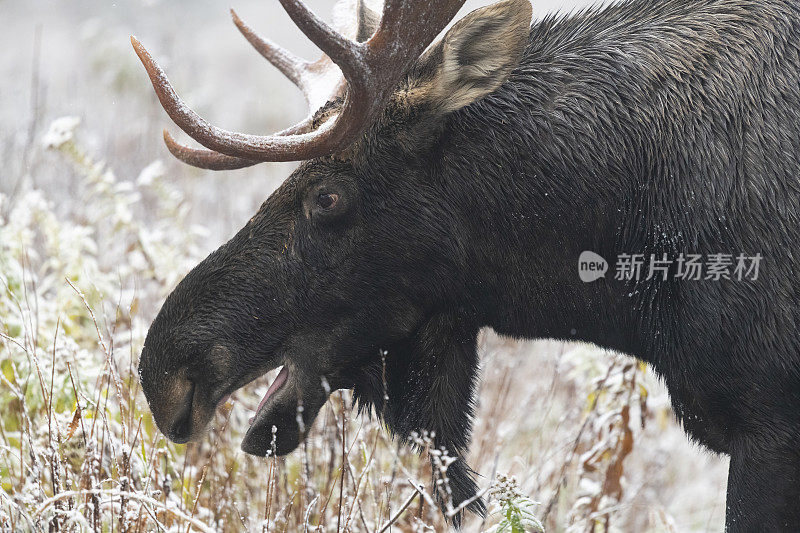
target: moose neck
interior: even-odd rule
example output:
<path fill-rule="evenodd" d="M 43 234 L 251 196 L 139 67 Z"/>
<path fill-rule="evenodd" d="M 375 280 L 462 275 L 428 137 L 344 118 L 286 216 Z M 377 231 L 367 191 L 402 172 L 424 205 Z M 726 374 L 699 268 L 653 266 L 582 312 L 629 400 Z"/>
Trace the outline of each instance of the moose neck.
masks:
<path fill-rule="evenodd" d="M 677 60 L 652 52 L 661 37 L 627 24 L 622 13 L 610 13 L 620 19 L 615 25 L 595 21 L 604 35 L 592 35 L 592 27 L 581 27 L 579 20 L 545 21 L 532 28 L 531 44 L 519 68 L 499 91 L 455 114 L 449 119 L 443 139 L 443 169 L 448 175 L 446 197 L 457 198 L 469 240 L 469 262 L 466 299 L 482 321 L 504 335 L 582 340 L 650 359 L 665 325 L 663 319 L 674 286 L 666 282 L 639 285 L 634 292 L 629 284 L 613 281 L 618 255 L 683 251 L 682 227 L 669 210 L 669 205 L 688 205 L 687 191 L 665 183 L 672 173 L 670 160 L 657 157 L 682 143 L 680 135 L 668 135 L 669 129 L 690 114 L 679 102 L 665 111 L 664 102 L 648 88 L 663 82 L 664 62 Z M 608 260 L 607 278 L 585 284 L 578 275 L 578 258 L 583 251 L 593 251 Z M 696 35 L 691 45 L 673 47 L 688 54 L 699 47 Z M 668 193 L 674 203 L 659 201 Z M 662 235 L 672 239 L 666 247 Z"/>
<path fill-rule="evenodd" d="M 621 176 L 587 160 L 587 154 L 597 147 L 571 144 L 572 140 L 528 119 L 524 108 L 520 112 L 473 123 L 468 116 L 453 129 L 463 129 L 463 133 L 453 133 L 452 141 L 460 146 L 457 164 L 449 164 L 453 178 L 445 198 L 459 198 L 458 205 L 463 207 L 461 222 L 466 226 L 467 269 L 464 285 L 467 304 L 483 323 L 500 333 L 518 337 L 580 340 L 638 355 L 646 344 L 647 333 L 637 327 L 636 307 L 622 285 L 601 279 L 593 283 L 584 283 L 579 276 L 578 263 L 581 252 L 592 251 L 607 259 L 609 270 L 605 275 L 613 279 L 617 254 L 622 253 L 623 214 L 628 209 L 622 196 L 627 188 Z M 631 249 L 637 253 L 647 248 L 646 243 L 639 243 Z M 514 94 L 510 88 L 498 97 Z M 488 110 L 492 101 L 480 106 Z"/>

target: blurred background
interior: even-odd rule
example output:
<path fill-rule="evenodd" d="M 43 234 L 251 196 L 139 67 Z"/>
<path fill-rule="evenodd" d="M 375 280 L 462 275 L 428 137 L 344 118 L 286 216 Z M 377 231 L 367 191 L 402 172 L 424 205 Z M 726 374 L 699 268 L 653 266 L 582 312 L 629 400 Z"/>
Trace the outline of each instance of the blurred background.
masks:
<path fill-rule="evenodd" d="M 237 452 L 241 434 L 267 380 L 237 393 L 236 405 L 226 406 L 209 441 L 189 448 L 165 443 L 151 423 L 133 371 L 143 337 L 163 298 L 190 267 L 233 235 L 295 166 L 291 164 L 264 164 L 240 171 L 213 173 L 178 164 L 162 146 L 161 129 L 177 132 L 160 107 L 128 39 L 136 34 L 165 68 L 179 93 L 202 115 L 222 128 L 269 134 L 297 121 L 305 115 L 301 94 L 247 44 L 230 21 L 229 6 L 259 32 L 310 60 L 319 56 L 274 0 L 237 0 L 232 4 L 211 0 L 43 1 L 0 0 L 0 19 L 5 21 L 0 56 L 0 277 L 0 341 L 0 410 L 2 414 L 0 531 L 63 527 L 135 531 L 201 522 L 214 529 L 295 531 L 310 524 L 338 531 L 350 508 L 346 530 L 375 531 L 413 494 L 408 477 L 430 485 L 427 461 L 394 446 L 378 424 L 347 415 L 347 396 L 331 401 L 308 448 L 283 461 L 254 459 Z M 550 341 L 518 342 L 485 331 L 481 339 L 483 381 L 470 462 L 486 489 L 498 475 L 515 476 L 518 497 L 550 531 L 722 531 L 727 460 L 715 457 L 689 442 L 674 420 L 664 388 L 647 369 L 626 358 L 591 347 Z M 437 512 L 421 496 L 393 526 L 398 531 L 446 530 Z M 555 11 L 568 12 L 594 4 L 580 0 L 541 0 L 534 3 L 534 19 Z M 358 456 L 343 468 L 330 442 L 344 426 Z M 488 530 L 502 519 L 492 515 L 487 521 L 468 519 L 465 531 Z M 306 2 L 321 16 L 329 16 L 332 1 L 312 0 Z M 463 12 L 492 2 L 469 0 Z M 345 489 L 334 490 L 337 467 Z M 97 433 L 86 426 L 100 420 Z"/>

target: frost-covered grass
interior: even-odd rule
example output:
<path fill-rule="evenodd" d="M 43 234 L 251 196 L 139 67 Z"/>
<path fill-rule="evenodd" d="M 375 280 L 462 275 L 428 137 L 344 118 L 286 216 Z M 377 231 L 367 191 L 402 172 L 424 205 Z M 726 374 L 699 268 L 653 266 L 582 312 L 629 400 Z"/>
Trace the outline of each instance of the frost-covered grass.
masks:
<path fill-rule="evenodd" d="M 169 160 L 151 160 L 164 154 L 157 131 L 167 123 L 130 48 L 127 35 L 135 32 L 166 57 L 170 72 L 193 105 L 228 124 L 255 132 L 273 131 L 290 122 L 291 103 L 291 88 L 271 75 L 231 27 L 217 2 L 55 3 L 32 0 L 29 14 L 8 26 L 7 38 L 19 46 L 0 58 L 4 84 L 0 105 L 2 166 L 0 173 L 0 531 L 377 531 L 444 531 L 447 526 L 433 503 L 429 461 L 393 441 L 377 421 L 358 417 L 349 408 L 349 393 L 335 393 L 322 412 L 306 445 L 284 459 L 253 458 L 238 450 L 248 422 L 272 375 L 238 392 L 220 411 L 206 440 L 189 446 L 170 444 L 156 429 L 136 380 L 136 364 L 146 330 L 165 296 L 194 264 L 241 227 L 287 172 L 287 166 L 263 165 L 246 171 L 216 175 L 189 170 Z M 535 531 L 539 520 L 547 531 L 721 531 L 724 511 L 725 463 L 691 447 L 673 420 L 664 389 L 645 368 L 628 359 L 590 347 L 554 342 L 517 342 L 485 332 L 481 336 L 482 383 L 469 464 L 480 474 L 479 485 L 491 511 L 487 518 L 468 517 L 464 531 Z M 271 36 L 294 47 L 289 24 L 248 16 Z M 40 73 L 31 64 L 34 29 L 43 20 Z M 263 1 L 237 0 L 243 14 L 271 10 Z M 20 2 L 4 6 L 13 14 L 26 13 Z M 51 121 L 66 112 L 82 118 Z M 321 14 L 327 2 L 311 1 Z"/>

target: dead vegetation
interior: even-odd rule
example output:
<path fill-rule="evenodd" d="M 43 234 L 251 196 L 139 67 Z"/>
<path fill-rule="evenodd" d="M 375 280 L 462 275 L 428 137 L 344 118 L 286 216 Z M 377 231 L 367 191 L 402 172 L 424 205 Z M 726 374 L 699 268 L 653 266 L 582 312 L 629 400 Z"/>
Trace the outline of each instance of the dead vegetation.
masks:
<path fill-rule="evenodd" d="M 128 30 L 101 28 L 91 19 L 81 26 L 79 49 L 93 52 L 81 75 L 94 82 L 89 92 L 115 96 L 127 106 L 105 106 L 83 121 L 63 119 L 48 127 L 60 94 L 45 91 L 43 77 L 59 91 L 70 84 L 40 74 L 38 64 L 53 68 L 53 42 L 59 42 L 58 26 L 48 26 L 32 41 L 45 52 L 18 58 L 3 72 L 26 87 L 2 100 L 2 118 L 21 117 L 18 130 L 0 138 L 7 163 L 0 190 L 0 531 L 354 531 L 444 531 L 446 522 L 432 500 L 431 472 L 426 458 L 393 441 L 378 421 L 355 416 L 348 392 L 333 394 L 306 444 L 285 459 L 260 459 L 238 451 L 248 420 L 268 382 L 265 378 L 239 392 L 219 413 L 206 441 L 190 446 L 172 445 L 157 431 L 139 389 L 135 368 L 144 334 L 161 301 L 183 274 L 249 217 L 286 169 L 278 166 L 247 175 L 233 185 L 146 160 L 159 152 L 155 103 L 150 101 L 127 44 L 104 46 L 110 34 L 127 36 Z M 515 342 L 487 331 L 481 337 L 482 373 L 479 408 L 469 463 L 480 473 L 479 484 L 492 512 L 487 518 L 469 517 L 464 531 L 534 531 L 536 518 L 550 531 L 720 531 L 724 512 L 724 462 L 691 447 L 673 419 L 663 388 L 647 370 L 631 360 L 590 347 L 554 342 Z M 116 133 L 100 128 L 116 118 L 127 126 Z M 202 105 L 216 98 L 211 92 L 190 95 Z M 226 62 L 222 47 L 214 68 Z M 230 36 L 237 54 L 241 47 L 236 35 Z M 71 68 L 78 63 L 67 58 L 60 61 Z"/>

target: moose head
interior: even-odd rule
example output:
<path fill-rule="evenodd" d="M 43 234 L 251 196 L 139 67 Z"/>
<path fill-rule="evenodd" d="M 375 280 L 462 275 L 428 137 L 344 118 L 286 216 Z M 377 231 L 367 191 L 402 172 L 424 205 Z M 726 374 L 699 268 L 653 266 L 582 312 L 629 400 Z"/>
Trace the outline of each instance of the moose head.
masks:
<path fill-rule="evenodd" d="M 477 302 L 482 291 L 469 266 L 473 264 L 471 208 L 463 202 L 465 179 L 449 172 L 451 116 L 499 88 L 517 67 L 527 44 L 532 11 L 528 0 L 508 0 L 477 10 L 456 23 L 438 42 L 429 46 L 462 6 L 464 0 L 387 0 L 380 15 L 362 3 L 337 5 L 337 31 L 311 13 L 300 0 L 280 0 L 290 17 L 326 55 L 310 64 L 258 36 L 233 13 L 234 23 L 255 48 L 303 91 L 313 113 L 303 122 L 270 137 L 223 131 L 200 118 L 178 98 L 162 70 L 135 37 L 131 40 L 167 113 L 180 128 L 209 150 L 181 146 L 165 131 L 165 142 L 174 156 L 191 165 L 215 170 L 240 168 L 268 161 L 304 161 L 231 240 L 194 268 L 170 294 L 148 332 L 139 367 L 142 386 L 159 428 L 176 443 L 200 438 L 218 406 L 228 395 L 274 368 L 283 367 L 260 404 L 242 444 L 243 451 L 258 455 L 289 453 L 296 448 L 333 390 L 353 389 L 360 406 L 378 412 L 396 435 L 405 440 L 414 432 L 430 431 L 436 444 L 459 456 L 466 451 L 470 436 L 474 385 L 477 369 L 476 336 L 483 323 Z M 448 471 L 455 504 L 475 495 L 470 468 L 459 458 Z M 479 499 L 469 507 L 482 512 Z"/>

